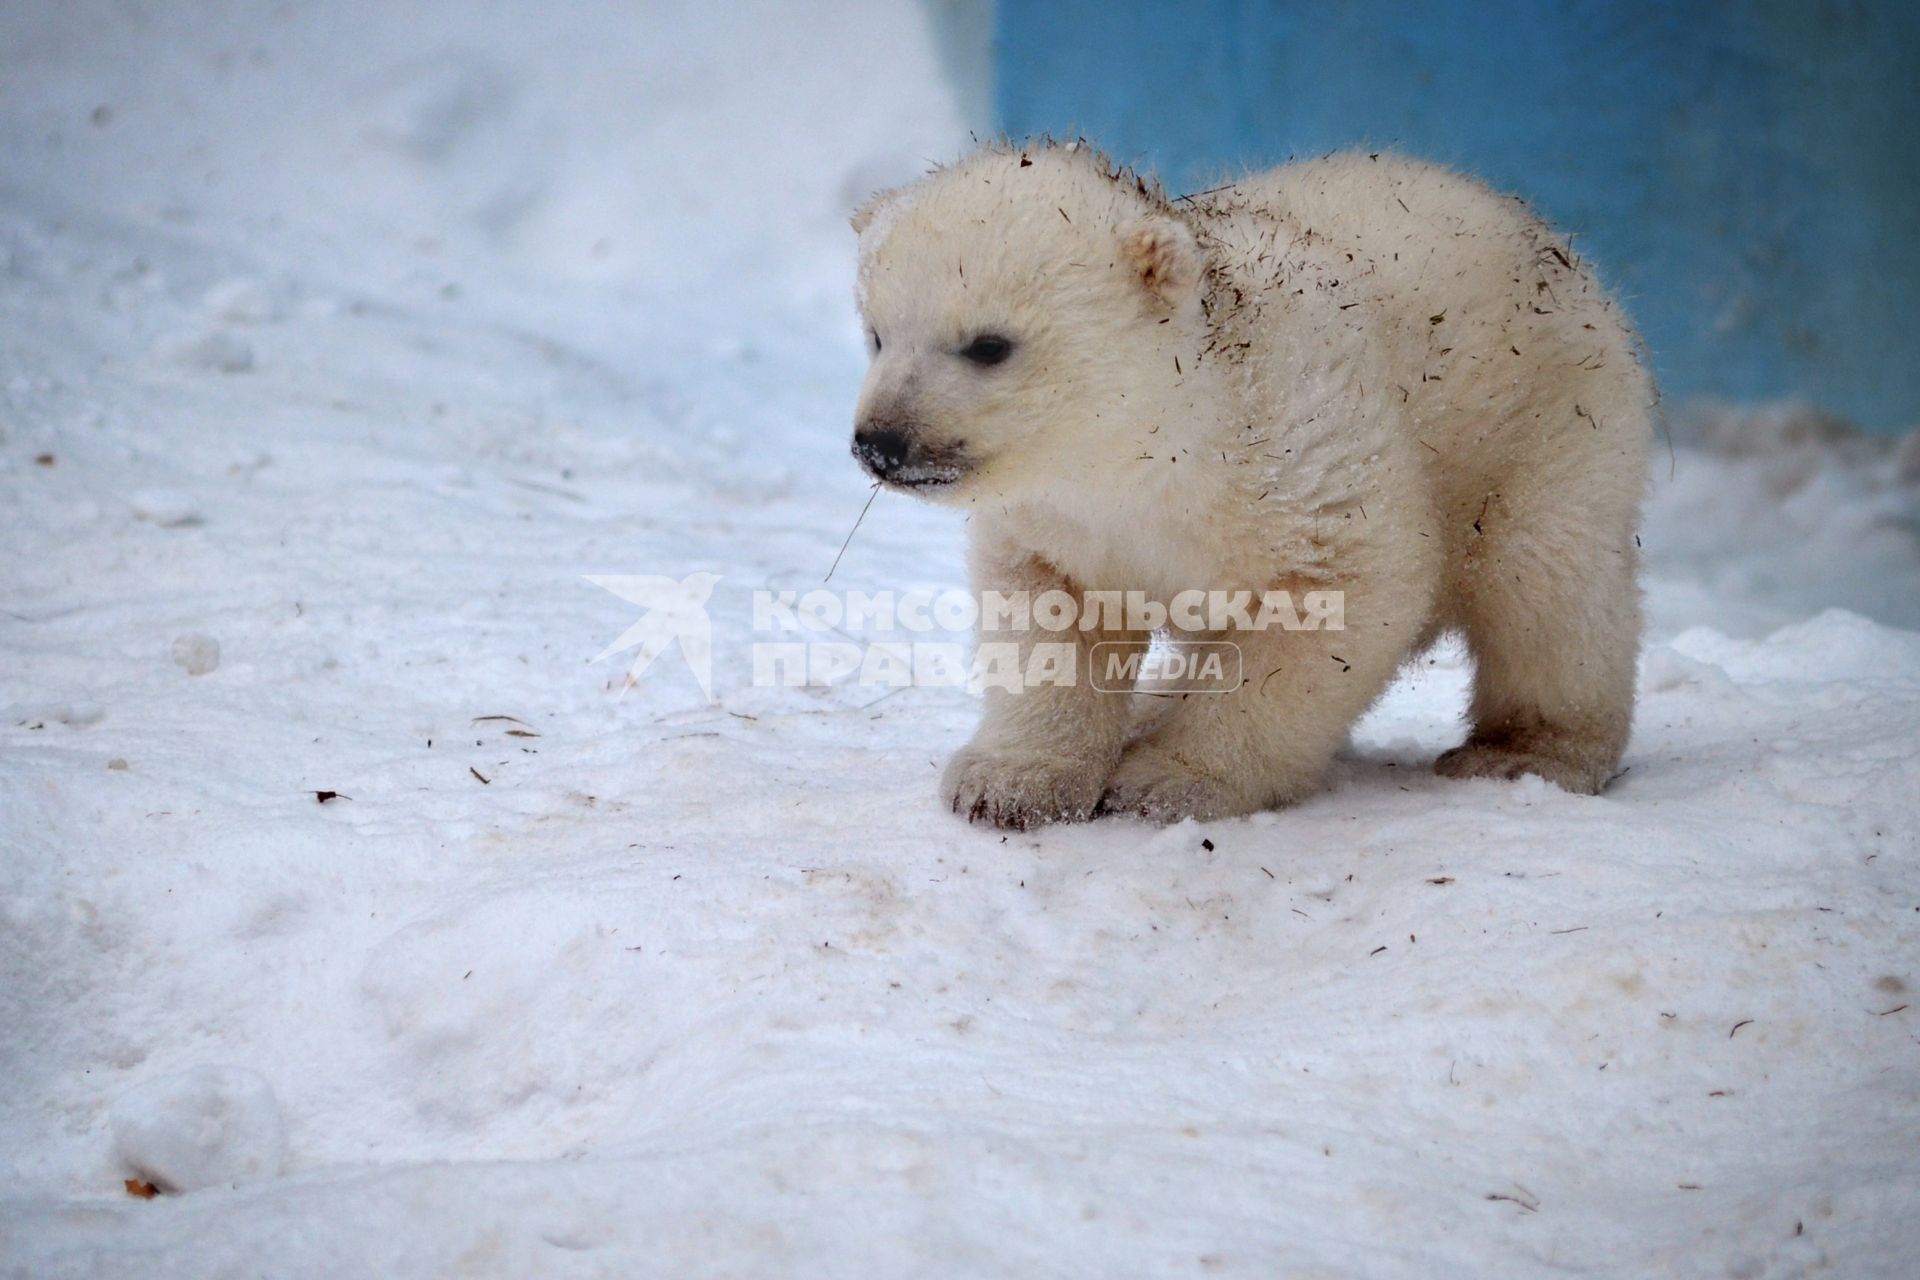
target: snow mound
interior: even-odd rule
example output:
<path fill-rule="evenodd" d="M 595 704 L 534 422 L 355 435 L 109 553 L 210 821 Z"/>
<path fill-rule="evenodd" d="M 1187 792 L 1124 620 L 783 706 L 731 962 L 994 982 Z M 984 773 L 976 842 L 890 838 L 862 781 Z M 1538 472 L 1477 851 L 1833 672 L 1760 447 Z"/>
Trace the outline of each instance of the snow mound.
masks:
<path fill-rule="evenodd" d="M 1653 495 L 1643 535 L 1652 572 L 1685 580 L 1685 589 L 1653 602 L 1653 622 L 1672 631 L 1699 621 L 1748 634 L 1760 634 L 1831 605 L 1905 628 L 1920 628 L 1920 431 L 1896 438 L 1864 435 L 1844 420 L 1795 404 L 1744 408 L 1708 403 L 1681 407 L 1673 415 L 1671 456 L 1656 443 L 1653 456 Z"/>
<path fill-rule="evenodd" d="M 80 1 L 0 8 L 0 77 L 11 86 L 0 129 L 11 187 L 101 216 L 163 226 L 171 236 L 248 246 L 318 266 L 317 277 L 397 280 L 426 265 L 647 287 L 675 284 L 762 306 L 770 295 L 845 295 L 852 238 L 844 223 L 849 203 L 951 156 L 964 136 L 917 7 L 844 0 L 800 9 L 778 0 L 749 0 L 719 8 L 694 0 L 665 0 L 641 8 L 604 1 L 567 5 L 562 16 L 520 4 L 479 8 L 446 0 L 395 6 L 360 0 L 324 5 L 240 6 L 213 18 L 191 8 Z"/>
<path fill-rule="evenodd" d="M 287 1135 L 280 1107 L 267 1080 L 249 1069 L 226 1066 L 204 1066 L 152 1080 L 126 1093 L 112 1105 L 111 1122 L 116 1157 L 131 1174 L 166 1192 L 181 1192 L 278 1176 L 286 1159 Z"/>

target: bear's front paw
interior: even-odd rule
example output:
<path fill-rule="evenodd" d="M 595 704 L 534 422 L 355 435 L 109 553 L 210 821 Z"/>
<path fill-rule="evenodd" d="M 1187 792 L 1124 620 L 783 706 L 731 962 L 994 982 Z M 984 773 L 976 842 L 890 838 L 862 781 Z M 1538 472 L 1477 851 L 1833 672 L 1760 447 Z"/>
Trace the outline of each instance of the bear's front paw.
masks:
<path fill-rule="evenodd" d="M 1201 821 L 1250 813 L 1260 806 L 1223 780 L 1201 770 L 1172 751 L 1150 743 L 1141 743 L 1128 750 L 1107 785 L 1098 807 L 1100 813 L 1139 817 L 1160 824 L 1170 824 L 1191 817 Z"/>
<path fill-rule="evenodd" d="M 983 821 L 1005 829 L 1024 830 L 1051 823 L 1085 821 L 1091 817 L 1107 777 L 1109 763 L 1033 751 L 997 750 L 968 747 L 955 754 L 943 775 L 942 792 L 954 812 L 972 821 Z"/>

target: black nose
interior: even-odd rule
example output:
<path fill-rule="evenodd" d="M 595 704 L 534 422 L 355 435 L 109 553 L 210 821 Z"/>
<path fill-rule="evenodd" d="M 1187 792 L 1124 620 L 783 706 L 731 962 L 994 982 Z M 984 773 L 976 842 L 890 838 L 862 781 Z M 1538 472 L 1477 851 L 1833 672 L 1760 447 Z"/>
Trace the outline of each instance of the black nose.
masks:
<path fill-rule="evenodd" d="M 853 453 L 873 476 L 884 478 L 904 465 L 912 450 L 912 442 L 907 432 L 901 428 L 889 425 L 870 425 L 859 428 L 854 435 Z"/>

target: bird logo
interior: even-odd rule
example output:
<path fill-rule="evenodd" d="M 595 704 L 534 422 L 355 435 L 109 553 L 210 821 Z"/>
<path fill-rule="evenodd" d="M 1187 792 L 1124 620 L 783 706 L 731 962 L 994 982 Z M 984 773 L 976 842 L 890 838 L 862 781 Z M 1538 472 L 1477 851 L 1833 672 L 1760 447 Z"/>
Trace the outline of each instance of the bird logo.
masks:
<path fill-rule="evenodd" d="M 698 571 L 678 581 L 665 575 L 585 575 L 587 580 L 627 602 L 646 610 L 617 640 L 592 660 L 593 664 L 633 649 L 623 695 L 668 647 L 676 644 L 708 703 L 713 701 L 711 673 L 711 624 L 706 605 L 721 575 Z"/>

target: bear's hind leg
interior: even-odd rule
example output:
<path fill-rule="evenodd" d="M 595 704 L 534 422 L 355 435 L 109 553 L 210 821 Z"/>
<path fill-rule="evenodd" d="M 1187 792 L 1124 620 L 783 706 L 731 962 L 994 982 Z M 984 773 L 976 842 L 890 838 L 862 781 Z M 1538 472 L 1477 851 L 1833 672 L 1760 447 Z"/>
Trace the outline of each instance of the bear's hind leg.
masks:
<path fill-rule="evenodd" d="M 1475 664 L 1469 740 L 1439 757 L 1435 771 L 1451 778 L 1511 778 L 1533 773 L 1577 794 L 1597 794 L 1616 773 L 1631 724 L 1640 629 L 1640 612 L 1630 512 L 1623 519 L 1538 525 L 1488 521 L 1483 543 L 1473 546 L 1460 592 L 1461 617 Z"/>

